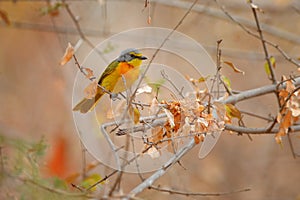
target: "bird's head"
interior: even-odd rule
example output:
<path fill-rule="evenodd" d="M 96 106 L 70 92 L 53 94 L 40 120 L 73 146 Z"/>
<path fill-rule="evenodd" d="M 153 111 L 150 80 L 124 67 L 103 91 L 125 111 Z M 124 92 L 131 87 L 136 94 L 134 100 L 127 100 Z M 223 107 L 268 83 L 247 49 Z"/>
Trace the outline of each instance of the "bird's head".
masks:
<path fill-rule="evenodd" d="M 139 66 L 141 64 L 142 60 L 146 60 L 148 58 L 144 56 L 136 49 L 127 49 L 123 51 L 122 51 L 120 56 L 117 59 L 117 61 L 122 62 L 126 62 L 134 66 Z"/>

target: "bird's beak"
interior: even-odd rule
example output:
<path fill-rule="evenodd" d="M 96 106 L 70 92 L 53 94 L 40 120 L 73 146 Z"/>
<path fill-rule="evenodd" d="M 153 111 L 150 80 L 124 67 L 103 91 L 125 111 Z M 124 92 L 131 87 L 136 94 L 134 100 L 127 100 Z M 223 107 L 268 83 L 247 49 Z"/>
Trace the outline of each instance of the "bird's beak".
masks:
<path fill-rule="evenodd" d="M 141 60 L 144 60 L 149 59 L 147 57 L 143 56 L 140 57 Z"/>

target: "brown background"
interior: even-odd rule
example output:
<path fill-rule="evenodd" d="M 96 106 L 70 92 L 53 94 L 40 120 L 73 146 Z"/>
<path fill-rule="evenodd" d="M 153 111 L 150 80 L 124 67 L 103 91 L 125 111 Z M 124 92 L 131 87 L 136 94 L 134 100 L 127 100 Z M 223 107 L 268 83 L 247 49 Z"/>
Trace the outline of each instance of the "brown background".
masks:
<path fill-rule="evenodd" d="M 73 23 L 64 9 L 60 9 L 60 13 L 57 17 L 42 16 L 39 9 L 47 4 L 41 1 L 18 1 L 14 4 L 10 1 L 0 1 L 0 8 L 7 12 L 12 24 L 8 26 L 1 22 L 0 35 L 0 133 L 12 137 L 19 137 L 28 140 L 35 140 L 43 134 L 52 146 L 58 135 L 62 135 L 67 141 L 67 154 L 70 171 L 74 172 L 80 169 L 80 145 L 72 118 L 71 103 L 73 82 L 77 71 L 72 62 L 63 67 L 58 64 L 68 42 L 75 44 L 79 38 Z M 220 197 L 220 199 L 300 199 L 299 186 L 300 175 L 299 170 L 299 159 L 293 159 L 286 138 L 282 148 L 276 144 L 273 136 L 263 135 L 253 136 L 254 141 L 250 142 L 246 136 L 239 137 L 225 132 L 211 154 L 203 160 L 197 160 L 198 147 L 194 149 L 182 159 L 182 163 L 186 170 L 178 165 L 174 166 L 164 177 L 156 182 L 161 185 L 182 190 L 204 192 L 222 192 L 231 191 L 243 188 L 251 188 L 250 192 Z M 233 62 L 245 72 L 244 76 L 235 73 L 228 69 L 223 71 L 225 75 L 231 79 L 233 89 L 238 90 L 250 89 L 270 83 L 264 71 L 264 64 L 261 43 L 241 30 L 238 26 L 229 21 L 226 17 L 222 19 L 206 13 L 194 11 L 190 14 L 178 30 L 193 38 L 203 45 L 214 59 L 216 41 L 222 38 L 223 59 Z M 69 1 L 70 7 L 79 19 L 79 23 L 86 32 L 88 37 L 95 45 L 111 35 L 128 29 L 140 27 L 155 26 L 167 28 L 173 28 L 185 12 L 184 9 L 152 2 L 151 7 L 152 25 L 147 24 L 147 9 L 143 12 L 143 1 L 98 1 Z M 261 22 L 299 37 L 300 33 L 300 14 L 293 7 L 300 8 L 299 2 L 279 0 L 275 1 L 256 1 L 265 12 L 259 14 Z M 276 102 L 272 94 L 244 102 L 239 104 L 239 109 L 254 111 L 259 114 L 276 114 Z M 266 34 L 267 39 L 279 45 L 292 57 L 299 57 L 300 47 L 300 41 L 291 41 L 281 35 Z M 253 23 L 253 18 L 246 1 L 219 1 L 235 16 L 241 16 Z M 296 68 L 284 60 L 275 49 L 270 48 L 270 53 L 276 57 L 276 73 L 279 78 L 281 74 L 290 75 Z M 139 196 L 148 199 L 199 199 L 192 197 L 172 196 L 152 191 L 146 191 Z M 91 48 L 84 42 L 76 53 L 78 59 L 82 61 Z M 133 175 L 125 175 L 124 186 L 125 191 L 137 184 L 132 180 L 137 178 Z M 246 119 L 246 125 L 253 127 L 258 127 L 266 125 L 263 121 Z M 213 1 L 203 0 L 198 4 L 212 8 L 218 8 Z M 295 150 L 299 152 L 299 138 L 294 137 Z M 61 31 L 66 33 L 57 33 L 57 30 Z"/>

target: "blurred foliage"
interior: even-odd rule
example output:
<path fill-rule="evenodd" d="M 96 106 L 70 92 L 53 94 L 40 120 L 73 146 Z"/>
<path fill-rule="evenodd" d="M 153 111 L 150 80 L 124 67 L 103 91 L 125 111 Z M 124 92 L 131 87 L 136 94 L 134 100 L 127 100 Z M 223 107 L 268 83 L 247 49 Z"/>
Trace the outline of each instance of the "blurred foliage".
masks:
<path fill-rule="evenodd" d="M 42 174 L 45 167 L 44 161 L 48 145 L 43 137 L 35 142 L 29 142 L 22 139 L 14 138 L 10 138 L 1 134 L 0 135 L 0 187 L 0 192 L 1 190 L 0 199 L 19 199 L 23 200 L 32 199 L 60 199 L 64 198 L 65 200 L 70 199 L 86 199 L 83 193 L 73 192 L 66 181 L 57 177 L 46 177 Z"/>

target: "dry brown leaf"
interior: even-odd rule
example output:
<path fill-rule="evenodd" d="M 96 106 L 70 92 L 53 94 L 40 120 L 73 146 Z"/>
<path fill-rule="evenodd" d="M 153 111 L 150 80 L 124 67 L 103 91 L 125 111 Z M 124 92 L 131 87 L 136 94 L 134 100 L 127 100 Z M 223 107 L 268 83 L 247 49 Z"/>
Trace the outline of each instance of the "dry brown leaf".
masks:
<path fill-rule="evenodd" d="M 84 95 L 86 99 L 90 99 L 94 98 L 97 92 L 97 81 L 94 81 L 90 83 L 84 90 Z"/>
<path fill-rule="evenodd" d="M 280 124 L 280 128 L 282 128 L 286 131 L 284 132 L 287 133 L 288 129 L 292 124 L 292 112 L 289 110 L 287 110 L 287 112 L 285 116 L 283 118 Z"/>
<path fill-rule="evenodd" d="M 175 125 L 174 118 L 174 116 L 168 109 L 164 109 L 164 111 L 168 119 L 168 121 L 172 129 Z"/>
<path fill-rule="evenodd" d="M 0 17 L 4 22 L 8 27 L 11 23 L 9 19 L 8 15 L 6 11 L 0 9 Z"/>
<path fill-rule="evenodd" d="M 278 113 L 276 119 L 278 123 L 280 123 L 282 119 L 282 117 L 281 113 Z"/>
<path fill-rule="evenodd" d="M 151 16 L 148 16 L 147 22 L 150 26 L 152 19 L 151 21 Z"/>
<path fill-rule="evenodd" d="M 200 143 L 200 139 L 198 135 L 196 135 L 195 134 L 194 139 L 195 144 L 199 144 Z"/>
<path fill-rule="evenodd" d="M 157 98 L 154 97 L 151 102 L 149 110 L 149 114 L 152 115 L 156 115 L 158 112 L 160 108 L 159 107 L 159 101 L 158 103 Z"/>
<path fill-rule="evenodd" d="M 284 100 L 287 96 L 288 98 L 289 92 L 285 90 L 280 90 L 279 95 L 279 96 L 284 98 Z"/>
<path fill-rule="evenodd" d="M 89 79 L 94 77 L 94 74 L 92 69 L 88 68 L 84 68 L 86 72 L 86 77 Z"/>
<path fill-rule="evenodd" d="M 224 61 L 224 63 L 231 67 L 234 71 L 234 72 L 241 73 L 242 73 L 244 76 L 245 72 L 237 68 L 233 63 L 228 61 Z"/>
<path fill-rule="evenodd" d="M 291 80 L 287 80 L 286 83 L 286 91 L 290 93 L 292 93 L 295 89 L 295 87 Z"/>
<path fill-rule="evenodd" d="M 298 95 L 298 91 L 296 95 L 295 93 L 290 100 L 288 106 L 289 108 L 292 112 L 292 116 L 295 117 L 299 117 L 300 115 L 300 99 Z M 295 119 L 294 121 L 296 121 Z"/>
<path fill-rule="evenodd" d="M 148 149 L 147 153 L 152 159 L 159 158 L 161 156 L 161 152 L 156 148 L 153 146 L 149 149 Z"/>
<path fill-rule="evenodd" d="M 60 65 L 64 65 L 71 60 L 73 56 L 75 51 L 74 50 L 73 45 L 72 47 L 71 43 L 68 43 L 68 45 L 65 51 L 65 53 L 60 62 Z"/>

